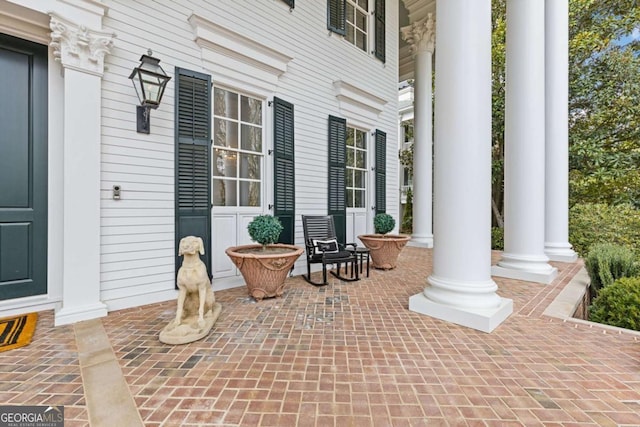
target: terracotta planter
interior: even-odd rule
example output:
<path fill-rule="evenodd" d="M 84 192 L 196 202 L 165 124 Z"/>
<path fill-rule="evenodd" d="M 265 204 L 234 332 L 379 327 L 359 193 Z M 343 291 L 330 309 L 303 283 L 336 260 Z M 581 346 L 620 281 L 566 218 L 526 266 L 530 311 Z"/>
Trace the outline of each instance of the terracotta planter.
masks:
<path fill-rule="evenodd" d="M 244 279 L 250 295 L 257 300 L 269 297 L 279 296 L 283 294 L 285 280 L 291 268 L 300 255 L 304 252 L 304 249 L 293 245 L 280 244 L 268 245 L 266 251 L 262 251 L 262 245 L 254 244 L 227 248 L 225 252 L 240 271 Z"/>
<path fill-rule="evenodd" d="M 395 268 L 397 264 L 397 258 L 401 251 L 410 239 L 409 235 L 368 234 L 370 235 L 359 235 L 358 237 L 362 242 L 370 251 L 372 266 L 377 269 L 381 269 L 386 270 Z"/>

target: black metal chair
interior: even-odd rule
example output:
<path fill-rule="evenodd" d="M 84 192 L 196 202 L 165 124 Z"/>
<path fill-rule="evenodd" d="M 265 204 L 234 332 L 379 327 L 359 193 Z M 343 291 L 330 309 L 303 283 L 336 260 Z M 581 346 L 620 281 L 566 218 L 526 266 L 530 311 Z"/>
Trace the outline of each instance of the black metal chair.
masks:
<path fill-rule="evenodd" d="M 356 265 L 357 259 L 355 252 L 357 245 L 356 243 L 350 243 L 342 244 L 337 241 L 333 217 L 329 215 L 323 216 L 307 216 L 303 215 L 302 218 L 306 250 L 307 264 L 307 276 L 303 275 L 304 279 L 309 283 L 316 286 L 323 286 L 328 284 L 327 279 L 327 265 L 331 265 L 336 264 L 336 271 L 330 271 L 334 276 L 343 281 L 354 281 L 359 280 L 358 269 Z M 322 283 L 315 282 L 311 280 L 311 264 L 322 264 Z M 345 273 L 347 265 L 351 264 L 351 277 L 345 277 L 340 275 L 340 270 L 343 263 L 345 264 Z M 353 249 L 346 249 L 351 246 Z"/>

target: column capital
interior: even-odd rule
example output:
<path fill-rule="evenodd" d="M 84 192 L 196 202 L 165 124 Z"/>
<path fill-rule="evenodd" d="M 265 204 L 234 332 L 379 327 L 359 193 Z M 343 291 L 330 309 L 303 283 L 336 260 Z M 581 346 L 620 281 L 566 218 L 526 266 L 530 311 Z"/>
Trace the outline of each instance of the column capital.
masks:
<path fill-rule="evenodd" d="M 99 76 L 103 76 L 104 68 L 104 57 L 111 52 L 113 45 L 113 39 L 117 36 L 113 33 L 109 33 L 92 30 L 65 19 L 53 13 L 50 13 L 51 18 L 50 22 L 51 36 L 50 46 L 52 47 L 55 60 L 61 62 L 63 67 Z"/>
<path fill-rule="evenodd" d="M 415 22 L 410 25 L 401 28 L 402 37 L 409 45 L 414 56 L 420 52 L 425 52 L 433 53 L 435 49 L 435 35 L 436 23 L 432 13 L 429 13 L 427 17 L 421 21 Z"/>

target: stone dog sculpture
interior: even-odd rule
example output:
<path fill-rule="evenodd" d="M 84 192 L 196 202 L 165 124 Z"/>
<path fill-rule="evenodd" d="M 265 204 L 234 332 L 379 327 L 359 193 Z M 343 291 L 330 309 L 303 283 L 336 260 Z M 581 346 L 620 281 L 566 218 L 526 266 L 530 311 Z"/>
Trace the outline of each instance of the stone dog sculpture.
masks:
<path fill-rule="evenodd" d="M 180 240 L 178 256 L 185 256 L 177 275 L 177 283 L 179 291 L 175 318 L 168 324 L 160 334 L 160 341 L 170 344 L 182 344 L 195 341 L 202 338 L 208 334 L 218 317 L 221 310 L 221 305 L 215 302 L 215 298 L 206 268 L 199 255 L 204 253 L 203 241 L 200 237 L 188 236 Z"/>

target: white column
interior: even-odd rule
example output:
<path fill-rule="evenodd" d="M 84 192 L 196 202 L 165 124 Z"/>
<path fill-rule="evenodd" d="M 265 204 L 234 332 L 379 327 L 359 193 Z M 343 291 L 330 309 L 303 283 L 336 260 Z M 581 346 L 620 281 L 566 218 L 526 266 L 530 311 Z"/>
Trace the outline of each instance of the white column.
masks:
<path fill-rule="evenodd" d="M 548 264 L 548 257 L 544 254 L 545 224 L 545 76 L 544 27 L 545 13 L 544 0 L 507 0 L 505 133 L 504 176 L 505 200 L 504 253 L 497 266 L 493 266 L 492 273 L 498 276 L 550 284 L 557 274 L 557 270 Z"/>
<path fill-rule="evenodd" d="M 577 254 L 573 251 L 568 239 L 568 132 L 568 76 L 569 4 L 568 0 L 545 0 L 545 33 L 546 123 L 546 167 L 545 204 L 546 210 L 545 221 L 545 253 L 552 261 L 573 262 L 577 260 Z"/>
<path fill-rule="evenodd" d="M 433 272 L 423 293 L 410 297 L 409 306 L 410 310 L 489 333 L 508 317 L 513 309 L 513 301 L 497 296 L 497 286 L 490 276 L 491 260 L 491 82 L 491 0 L 437 0 L 438 17 L 436 67 L 435 108 L 435 180 Z"/>
<path fill-rule="evenodd" d="M 64 99 L 63 122 L 64 141 L 63 204 L 63 275 L 62 306 L 55 312 L 55 325 L 61 325 L 107 315 L 107 307 L 100 299 L 100 161 L 101 123 L 101 83 L 104 55 L 109 53 L 114 35 L 89 30 L 51 13 L 51 44 L 56 60 L 62 64 L 64 75 Z"/>
<path fill-rule="evenodd" d="M 414 147 L 413 170 L 413 231 L 411 245 L 425 247 L 433 247 L 432 218 L 432 173 L 432 137 L 433 129 L 432 122 L 433 118 L 432 103 L 432 59 L 435 46 L 435 22 L 431 13 L 426 19 L 401 29 L 403 37 L 410 45 L 414 60 Z"/>

